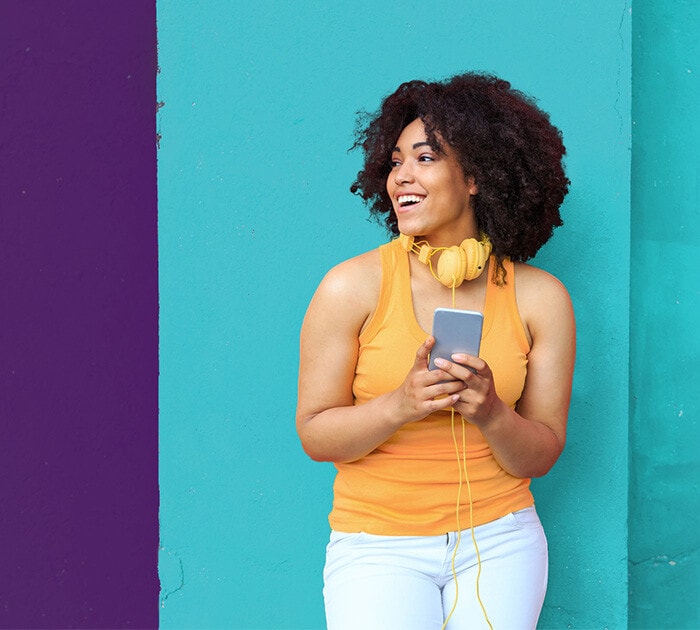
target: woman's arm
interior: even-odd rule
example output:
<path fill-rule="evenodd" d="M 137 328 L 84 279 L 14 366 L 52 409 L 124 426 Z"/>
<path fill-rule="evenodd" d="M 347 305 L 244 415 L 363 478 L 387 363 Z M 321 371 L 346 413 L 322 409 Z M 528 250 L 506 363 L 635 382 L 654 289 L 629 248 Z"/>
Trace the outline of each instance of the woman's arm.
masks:
<path fill-rule="evenodd" d="M 448 376 L 439 370 L 427 370 L 427 358 L 434 341 L 431 337 L 418 349 L 414 364 L 404 382 L 397 390 L 380 396 L 360 406 L 353 405 L 352 385 L 358 356 L 359 334 L 376 307 L 381 279 L 381 267 L 376 251 L 345 262 L 330 271 L 319 286 L 311 302 L 302 327 L 300 349 L 300 363 L 296 425 L 304 450 L 313 460 L 342 462 L 353 461 L 369 453 L 389 438 L 404 424 L 422 419 L 433 412 L 451 405 L 457 399 L 449 395 L 465 387 L 461 381 L 439 383 Z M 432 400 L 442 394 L 449 394 L 446 398 Z"/>
<path fill-rule="evenodd" d="M 460 378 L 468 387 L 461 392 L 455 408 L 465 419 L 479 427 L 490 446 L 496 459 L 506 471 L 517 477 L 534 477 L 546 474 L 556 462 L 564 447 L 575 356 L 575 322 L 570 298 L 562 284 L 546 272 L 520 264 L 516 276 L 519 310 L 531 341 L 525 386 L 515 411 L 497 397 L 490 368 L 483 360 L 465 355 L 453 355 L 453 363 L 448 362 L 442 367 L 454 378 Z M 460 364 L 477 369 L 476 375 L 465 369 Z"/>

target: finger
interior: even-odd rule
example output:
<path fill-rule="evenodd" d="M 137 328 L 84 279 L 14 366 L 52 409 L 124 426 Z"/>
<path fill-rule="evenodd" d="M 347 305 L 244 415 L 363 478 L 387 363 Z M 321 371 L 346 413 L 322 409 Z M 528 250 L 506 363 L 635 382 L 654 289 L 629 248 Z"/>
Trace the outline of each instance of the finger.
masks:
<path fill-rule="evenodd" d="M 418 349 L 416 353 L 416 359 L 415 357 L 414 367 L 424 368 L 427 367 L 427 363 L 430 352 L 435 342 L 435 337 L 429 336 L 425 341 Z"/>
<path fill-rule="evenodd" d="M 428 386 L 443 382 L 458 382 L 462 379 L 443 369 L 437 368 L 430 370 L 426 370 L 425 374 L 421 374 L 421 381 L 424 386 Z"/>
<path fill-rule="evenodd" d="M 436 359 L 435 364 L 444 372 L 449 375 L 450 378 L 467 382 L 471 379 L 474 373 L 474 369 L 468 366 L 448 361 L 444 359 Z"/>
<path fill-rule="evenodd" d="M 468 388 L 462 380 L 450 380 L 448 381 L 443 381 L 432 386 L 426 387 L 426 394 L 431 400 L 440 399 L 445 396 L 449 397 L 455 395 L 456 395 L 459 400 L 459 394 Z"/>
<path fill-rule="evenodd" d="M 484 371 L 487 367 L 486 361 L 476 356 L 460 353 L 452 354 L 452 360 L 456 363 L 468 367 L 473 371 L 479 372 Z"/>
<path fill-rule="evenodd" d="M 432 413 L 443 409 L 448 408 L 457 404 L 459 400 L 459 394 L 453 394 L 444 397 L 430 400 L 426 402 L 426 406 L 428 413 Z"/>

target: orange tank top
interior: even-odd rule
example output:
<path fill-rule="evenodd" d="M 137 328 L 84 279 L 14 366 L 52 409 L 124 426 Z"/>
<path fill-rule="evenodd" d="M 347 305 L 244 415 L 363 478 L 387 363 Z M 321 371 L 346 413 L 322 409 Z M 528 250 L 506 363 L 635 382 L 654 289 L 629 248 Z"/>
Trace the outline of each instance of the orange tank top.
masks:
<path fill-rule="evenodd" d="M 337 473 L 334 485 L 334 502 L 328 521 L 335 531 L 364 532 L 381 535 L 435 535 L 457 530 L 458 463 L 451 427 L 451 414 L 448 410 L 435 413 L 420 421 L 405 425 L 388 440 L 366 456 L 354 462 L 336 464 Z M 353 385 L 354 404 L 360 405 L 399 386 L 412 366 L 417 348 L 428 335 L 418 324 L 413 310 L 408 255 L 395 240 L 380 247 L 383 277 L 377 309 L 359 339 L 359 352 Z M 515 301 L 513 263 L 505 260 L 506 284 L 501 287 L 491 281 L 487 284 L 480 355 L 492 369 L 498 396 L 513 408 L 524 388 L 529 347 Z M 455 415 L 455 429 L 460 449 L 462 426 L 466 432 L 467 469 L 471 488 L 474 526 L 486 523 L 533 504 L 529 479 L 515 478 L 500 467 L 479 430 Z M 463 486 L 459 526 L 469 527 L 469 505 L 467 491 Z"/>

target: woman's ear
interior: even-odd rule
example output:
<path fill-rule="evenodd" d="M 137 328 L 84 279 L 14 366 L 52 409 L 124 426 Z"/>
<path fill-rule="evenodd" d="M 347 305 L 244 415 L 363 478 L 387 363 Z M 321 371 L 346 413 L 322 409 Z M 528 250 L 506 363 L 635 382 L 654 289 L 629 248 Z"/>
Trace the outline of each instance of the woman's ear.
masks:
<path fill-rule="evenodd" d="M 478 187 L 473 176 L 469 176 L 467 179 L 468 188 L 469 194 L 473 196 L 474 195 L 478 194 Z"/>

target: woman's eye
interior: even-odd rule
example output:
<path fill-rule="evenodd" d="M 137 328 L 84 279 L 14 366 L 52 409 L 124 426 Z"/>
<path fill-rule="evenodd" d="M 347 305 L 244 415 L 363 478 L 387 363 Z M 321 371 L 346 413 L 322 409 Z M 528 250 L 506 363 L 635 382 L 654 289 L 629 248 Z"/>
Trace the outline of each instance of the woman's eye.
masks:
<path fill-rule="evenodd" d="M 390 164 L 391 168 L 395 168 L 401 165 L 401 163 L 399 160 L 393 159 L 391 161 L 390 159 Z"/>
<path fill-rule="evenodd" d="M 434 157 L 431 155 L 424 155 L 426 154 L 419 156 L 418 161 L 423 162 L 430 162 L 434 161 Z"/>

